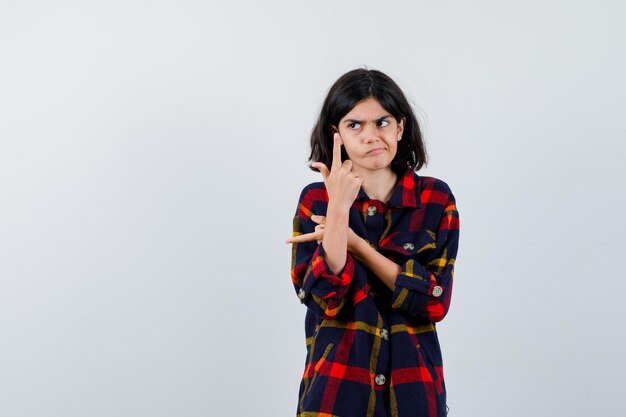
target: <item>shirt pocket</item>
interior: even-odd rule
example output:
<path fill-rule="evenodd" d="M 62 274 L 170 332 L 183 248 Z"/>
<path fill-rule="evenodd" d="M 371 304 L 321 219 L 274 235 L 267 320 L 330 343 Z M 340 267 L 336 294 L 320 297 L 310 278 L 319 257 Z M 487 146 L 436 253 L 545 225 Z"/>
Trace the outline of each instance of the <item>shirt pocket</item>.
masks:
<path fill-rule="evenodd" d="M 382 251 L 391 252 L 405 258 L 409 258 L 428 259 L 428 257 L 436 248 L 436 233 L 427 229 L 420 229 L 413 231 L 402 231 L 394 232 L 382 239 L 379 246 Z"/>

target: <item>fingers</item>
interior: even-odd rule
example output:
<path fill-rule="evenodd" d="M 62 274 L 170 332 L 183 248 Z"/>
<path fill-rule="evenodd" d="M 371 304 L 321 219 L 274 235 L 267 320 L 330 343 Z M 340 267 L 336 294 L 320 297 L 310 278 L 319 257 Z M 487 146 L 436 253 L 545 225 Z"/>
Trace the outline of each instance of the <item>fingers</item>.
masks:
<path fill-rule="evenodd" d="M 321 240 L 324 235 L 323 230 L 323 226 L 318 225 L 315 230 L 317 231 L 311 233 L 303 234 L 289 238 L 285 242 L 285 244 L 294 243 L 299 243 L 312 241 L 317 240 Z"/>
<path fill-rule="evenodd" d="M 323 238 L 324 234 L 326 216 L 312 215 L 311 219 L 317 223 L 320 223 L 315 226 L 315 231 L 311 233 L 303 234 L 289 238 L 285 242 L 286 244 L 291 243 L 298 243 L 311 241 L 316 240 L 319 242 Z"/>
<path fill-rule="evenodd" d="M 318 232 L 315 232 L 311 233 L 303 234 L 289 238 L 285 241 L 286 244 L 291 243 L 297 243 L 306 242 L 314 240 L 316 240 L 318 236 Z"/>
<path fill-rule="evenodd" d="M 329 170 L 324 163 L 320 162 L 315 162 L 311 164 L 311 166 L 318 169 L 322 175 L 324 179 L 325 180 L 329 175 Z"/>
<path fill-rule="evenodd" d="M 340 168 L 342 164 L 341 157 L 341 148 L 342 142 L 339 133 L 334 133 L 333 140 L 334 140 L 333 149 L 333 157 L 332 161 L 331 170 L 336 170 Z"/>
<path fill-rule="evenodd" d="M 325 182 L 329 176 L 331 172 L 336 171 L 342 168 L 347 172 L 351 172 L 353 166 L 351 161 L 348 159 L 342 163 L 341 148 L 343 144 L 342 140 L 339 133 L 335 132 L 333 138 L 333 153 L 330 171 L 324 163 L 320 162 L 313 162 L 310 166 L 319 170 L 323 177 Z"/>
<path fill-rule="evenodd" d="M 311 220 L 318 224 L 325 225 L 326 219 L 326 217 L 325 216 L 317 215 L 312 215 L 311 218 Z"/>
<path fill-rule="evenodd" d="M 295 237 L 289 238 L 285 241 L 286 244 L 293 243 L 298 243 L 307 241 L 307 236 L 305 235 L 300 235 Z"/>

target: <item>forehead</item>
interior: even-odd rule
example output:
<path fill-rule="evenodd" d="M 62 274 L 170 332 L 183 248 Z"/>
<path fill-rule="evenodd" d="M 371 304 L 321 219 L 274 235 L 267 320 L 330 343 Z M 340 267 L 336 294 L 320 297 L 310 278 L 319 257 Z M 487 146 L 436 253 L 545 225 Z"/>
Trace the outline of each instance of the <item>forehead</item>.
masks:
<path fill-rule="evenodd" d="M 389 112 L 384 109 L 376 99 L 371 97 L 358 102 L 341 120 L 351 119 L 356 120 L 371 120 L 378 119 L 385 116 L 389 116 Z"/>

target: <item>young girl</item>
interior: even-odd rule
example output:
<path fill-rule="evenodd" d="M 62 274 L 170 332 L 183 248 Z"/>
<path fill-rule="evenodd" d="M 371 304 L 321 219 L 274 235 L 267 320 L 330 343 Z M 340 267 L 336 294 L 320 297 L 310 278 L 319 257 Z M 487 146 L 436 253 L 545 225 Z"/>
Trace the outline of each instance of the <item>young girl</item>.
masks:
<path fill-rule="evenodd" d="M 387 417 L 438 417 L 447 415 L 446 396 L 441 354 L 435 323 L 441 321 L 448 311 L 452 290 L 454 265 L 459 241 L 459 217 L 454 197 L 448 185 L 440 179 L 415 174 L 427 160 L 419 125 L 402 91 L 392 79 L 377 70 L 356 69 L 341 76 L 329 90 L 311 137 L 311 167 L 321 173 L 323 181 L 307 185 L 301 193 L 293 222 L 292 253 L 291 277 L 298 299 L 306 305 L 305 328 L 307 354 L 297 407 L 298 417 Z"/>

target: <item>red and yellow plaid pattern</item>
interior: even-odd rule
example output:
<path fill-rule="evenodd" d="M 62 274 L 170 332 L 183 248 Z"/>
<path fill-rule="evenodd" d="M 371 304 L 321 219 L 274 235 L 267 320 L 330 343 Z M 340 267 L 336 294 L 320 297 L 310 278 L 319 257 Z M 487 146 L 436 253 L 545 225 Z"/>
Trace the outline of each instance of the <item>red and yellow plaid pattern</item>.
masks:
<path fill-rule="evenodd" d="M 438 417 L 446 415 L 446 394 L 441 353 L 435 326 L 448 312 L 451 297 L 455 262 L 459 240 L 459 217 L 454 197 L 448 185 L 442 180 L 417 174 L 409 169 L 399 181 L 387 203 L 369 198 L 362 188 L 351 208 L 349 226 L 376 249 L 402 267 L 393 292 L 359 261 L 349 253 L 343 270 L 334 275 L 325 260 L 323 246 L 314 241 L 292 245 L 291 275 L 293 284 L 300 301 L 307 306 L 305 328 L 307 355 L 300 387 L 296 415 L 300 417 L 407 417 L 411 416 Z M 310 219 L 313 214 L 326 215 L 328 199 L 324 184 L 318 182 L 307 185 L 301 193 L 293 223 L 294 236 L 313 232 L 316 224 Z"/>

